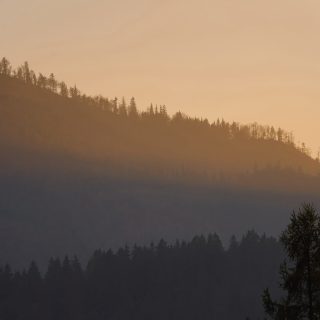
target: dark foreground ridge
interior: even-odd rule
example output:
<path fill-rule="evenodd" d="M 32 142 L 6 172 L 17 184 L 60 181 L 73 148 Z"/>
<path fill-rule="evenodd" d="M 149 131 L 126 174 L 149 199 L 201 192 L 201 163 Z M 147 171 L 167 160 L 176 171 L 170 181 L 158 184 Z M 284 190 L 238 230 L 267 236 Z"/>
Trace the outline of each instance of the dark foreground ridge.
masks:
<path fill-rule="evenodd" d="M 179 241 L 171 245 L 162 240 L 156 245 L 127 247 L 121 248 L 117 252 L 97 250 L 93 255 L 84 269 L 76 258 L 51 259 L 43 276 L 34 261 L 26 271 L 15 273 L 7 266 L 0 269 L 0 320 L 24 319 L 29 320 L 68 320 L 72 319 L 93 320 L 124 319 L 139 320 L 143 319 L 156 320 L 196 319 L 207 320 L 217 319 L 221 320 L 246 319 L 262 319 L 263 313 L 261 296 L 264 288 L 268 286 L 274 293 L 279 293 L 277 282 L 278 267 L 284 255 L 279 242 L 272 238 L 257 235 L 254 231 L 250 231 L 238 242 L 233 236 L 228 250 L 224 249 L 219 238 L 216 234 L 195 237 L 189 242 Z"/>

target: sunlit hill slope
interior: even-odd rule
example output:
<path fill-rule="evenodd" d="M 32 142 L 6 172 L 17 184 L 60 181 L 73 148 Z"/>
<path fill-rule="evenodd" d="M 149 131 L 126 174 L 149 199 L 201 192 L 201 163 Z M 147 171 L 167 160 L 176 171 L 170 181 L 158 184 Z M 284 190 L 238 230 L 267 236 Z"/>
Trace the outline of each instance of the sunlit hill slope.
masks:
<path fill-rule="evenodd" d="M 292 136 L 280 129 L 267 128 L 256 125 L 244 126 L 226 123 L 222 120 L 211 124 L 207 120 L 191 119 L 179 113 L 170 118 L 167 114 L 165 107 L 154 108 L 145 112 L 137 112 L 134 100 L 127 106 L 122 102 L 100 98 L 81 97 L 80 93 L 73 97 L 64 97 L 50 90 L 15 79 L 2 76 L 0 80 L 1 114 L 0 125 L 1 145 L 17 152 L 31 150 L 38 153 L 60 157 L 71 157 L 79 161 L 90 162 L 100 165 L 111 164 L 115 166 L 135 167 L 165 171 L 174 171 L 184 170 L 213 176 L 251 171 L 255 168 L 262 168 L 273 166 L 302 170 L 306 173 L 313 174 L 319 173 L 319 163 L 308 156 L 301 148 L 294 145 Z M 15 158 L 15 163 L 23 166 L 31 165 L 37 159 L 30 159 Z"/>

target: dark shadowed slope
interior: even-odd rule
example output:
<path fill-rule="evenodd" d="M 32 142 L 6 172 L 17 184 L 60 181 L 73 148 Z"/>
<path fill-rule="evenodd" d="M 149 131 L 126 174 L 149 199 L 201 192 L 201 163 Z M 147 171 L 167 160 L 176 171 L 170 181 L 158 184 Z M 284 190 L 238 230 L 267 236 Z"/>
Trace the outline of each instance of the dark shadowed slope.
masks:
<path fill-rule="evenodd" d="M 263 289 L 267 286 L 274 292 L 278 293 L 277 274 L 280 262 L 283 258 L 283 252 L 279 243 L 273 238 L 258 235 L 251 230 L 238 242 L 234 237 L 227 251 L 224 249 L 218 236 L 214 234 L 193 237 L 192 241 L 180 241 L 170 244 L 163 240 L 149 246 L 123 247 L 116 251 L 96 250 L 87 264 L 80 264 L 77 258 L 72 257 L 60 259 L 52 258 L 42 276 L 34 261 L 25 272 L 16 273 L 8 266 L 0 269 L 0 282 L 1 286 L 0 305 L 1 320 L 23 319 L 28 320 L 70 319 L 97 320 L 105 319 L 134 320 L 146 319 L 159 320 L 195 319 L 208 320 L 216 319 L 227 320 L 263 319 L 261 296 Z"/>

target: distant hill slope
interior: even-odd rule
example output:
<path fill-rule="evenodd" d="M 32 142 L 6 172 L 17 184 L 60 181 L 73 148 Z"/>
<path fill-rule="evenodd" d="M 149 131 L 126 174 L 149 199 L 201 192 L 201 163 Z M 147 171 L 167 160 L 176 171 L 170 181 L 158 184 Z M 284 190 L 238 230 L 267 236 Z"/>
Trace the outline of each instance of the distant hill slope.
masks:
<path fill-rule="evenodd" d="M 168 239 L 187 238 L 196 233 L 220 232 L 225 241 L 232 233 L 241 234 L 249 228 L 277 235 L 287 222 L 292 209 L 303 201 L 312 201 L 320 205 L 320 166 L 318 161 L 310 157 L 304 148 L 295 145 L 291 135 L 280 129 L 255 125 L 245 126 L 217 121 L 211 125 L 207 120 L 191 119 L 179 113 L 169 118 L 164 106 L 150 108 L 145 112 L 138 111 L 134 99 L 128 104 L 100 97 L 88 97 L 80 93 L 76 87 L 70 88 L 50 77 L 37 76 L 25 65 L 15 71 L 6 72 L 2 60 L 0 69 L 0 262 L 8 261 L 17 265 L 28 262 L 33 258 L 43 262 L 50 256 L 76 252 L 82 258 L 96 248 L 122 245 L 126 242 L 144 243 L 164 237 Z"/>
<path fill-rule="evenodd" d="M 6 148 L 7 160 L 12 163 L 10 152 L 25 152 L 32 158 L 29 151 L 60 157 L 71 157 L 76 167 L 78 162 L 90 162 L 103 167 L 107 164 L 120 168 L 127 167 L 146 171 L 174 173 L 180 171 L 209 175 L 211 177 L 251 171 L 255 168 L 275 167 L 299 170 L 309 174 L 319 174 L 320 164 L 295 146 L 288 134 L 282 131 L 280 138 L 277 131 L 270 132 L 270 128 L 264 128 L 257 126 L 244 126 L 222 122 L 210 124 L 205 120 L 191 119 L 178 114 L 171 118 L 163 110 L 156 114 L 148 112 L 121 115 L 113 110 L 111 101 L 105 110 L 93 101 L 90 105 L 90 99 L 79 96 L 74 98 L 64 97 L 50 91 L 14 78 L 0 76 L 0 141 L 2 148 Z M 28 164 L 19 157 L 13 161 L 21 166 Z M 30 166 L 36 159 L 30 159 Z"/>

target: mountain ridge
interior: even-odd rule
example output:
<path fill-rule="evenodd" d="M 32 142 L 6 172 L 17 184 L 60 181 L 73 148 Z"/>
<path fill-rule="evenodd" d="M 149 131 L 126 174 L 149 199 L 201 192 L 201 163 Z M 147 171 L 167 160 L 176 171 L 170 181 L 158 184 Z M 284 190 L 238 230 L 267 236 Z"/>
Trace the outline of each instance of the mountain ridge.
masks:
<path fill-rule="evenodd" d="M 52 74 L 49 79 L 40 74 L 38 79 L 26 64 L 14 73 L 0 76 L 1 118 L 1 145 L 21 146 L 54 152 L 70 154 L 88 161 L 103 162 L 113 158 L 115 162 L 137 162 L 141 167 L 163 162 L 165 167 L 172 165 L 174 169 L 181 167 L 193 171 L 197 168 L 212 175 L 229 174 L 250 171 L 255 167 L 262 168 L 272 166 L 289 167 L 296 170 L 302 170 L 309 174 L 317 175 L 320 171 L 320 162 L 310 157 L 304 144 L 300 147 L 295 144 L 293 136 L 280 128 L 276 130 L 272 127 L 263 127 L 256 124 L 246 126 L 218 120 L 211 124 L 205 119 L 192 119 L 179 112 L 171 117 L 167 115 L 166 106 L 160 106 L 159 110 L 151 105 L 147 111 L 138 111 L 134 98 L 132 98 L 128 107 L 123 99 L 120 104 L 117 99 L 111 100 L 100 97 L 89 97 L 82 95 L 76 87 L 69 88 L 62 82 L 57 82 Z"/>

